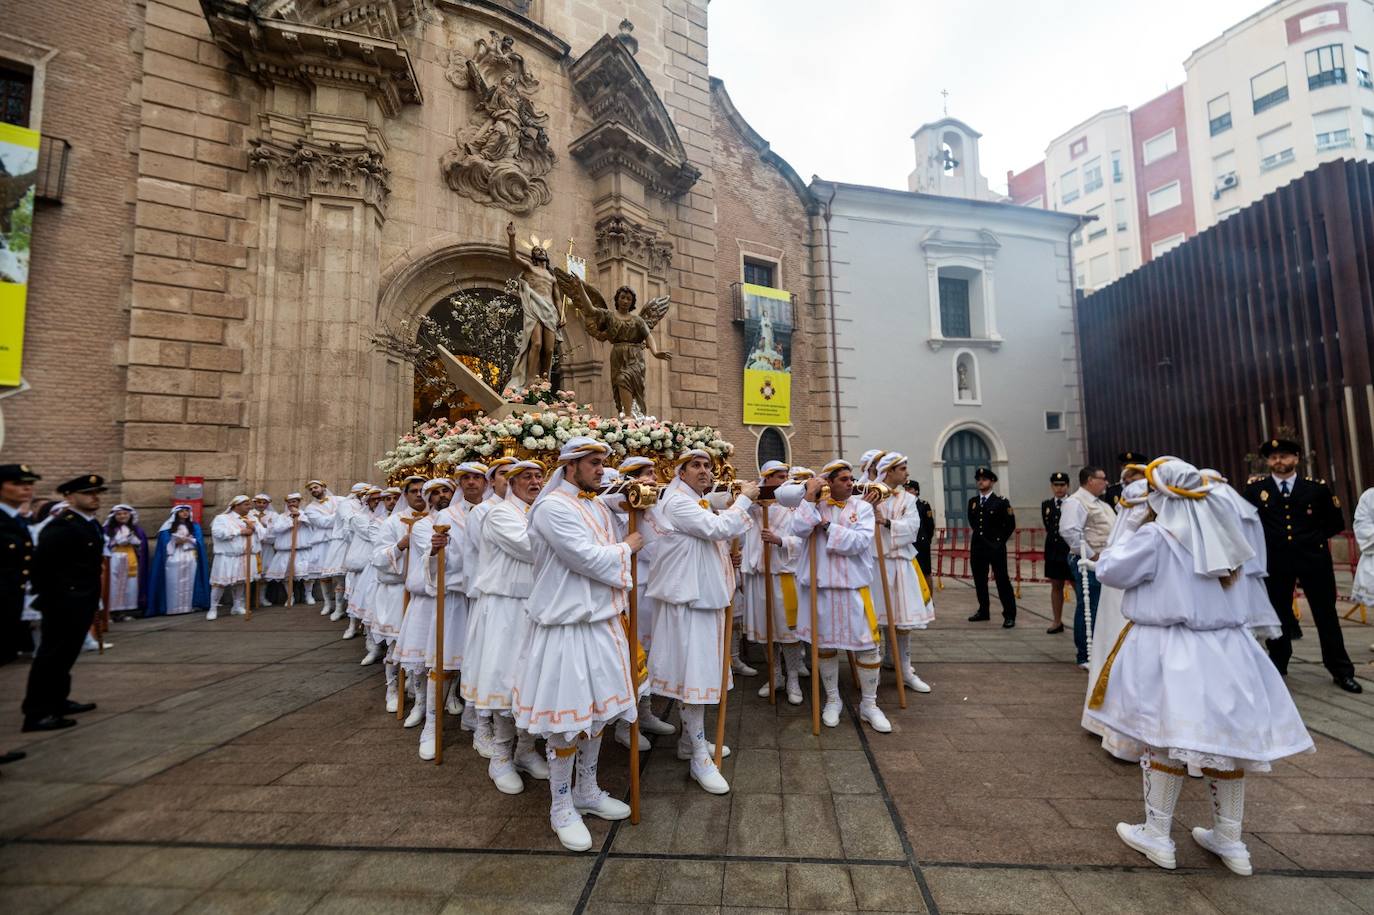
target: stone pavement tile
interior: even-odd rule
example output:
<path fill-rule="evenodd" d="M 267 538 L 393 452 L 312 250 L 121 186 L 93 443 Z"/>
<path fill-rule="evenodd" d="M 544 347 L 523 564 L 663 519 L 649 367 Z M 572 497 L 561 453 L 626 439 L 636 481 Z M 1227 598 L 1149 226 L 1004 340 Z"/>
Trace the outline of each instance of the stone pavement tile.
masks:
<path fill-rule="evenodd" d="M 1326 879 L 1325 884 L 1347 899 L 1354 903 L 1366 912 L 1374 913 L 1374 880 L 1360 879 L 1342 879 Z"/>
<path fill-rule="evenodd" d="M 914 875 L 906 865 L 896 866 L 872 866 L 850 865 L 849 872 L 859 911 L 904 912 L 927 913 L 927 909 Z"/>
<path fill-rule="evenodd" d="M 528 904 L 562 905 L 564 911 L 570 910 L 580 896 L 594 862 L 593 855 L 567 856 L 474 855 L 472 863 L 460 883 L 453 900 L 502 900 L 509 910 L 512 900 L 518 900 L 522 911 L 526 910 Z"/>
<path fill-rule="evenodd" d="M 904 818 L 909 839 L 920 861 L 943 863 L 1008 863 L 1017 864 L 1040 863 L 1046 853 L 1038 843 L 1039 837 L 1032 838 L 1019 830 L 989 825 L 979 826 L 923 826 Z M 1097 837 L 1101 845 L 1100 833 Z"/>
<path fill-rule="evenodd" d="M 260 890 L 226 889 L 211 889 L 197 897 L 183 909 L 179 915 L 302 915 L 324 894 L 324 890 L 293 891 L 282 889 Z"/>
<path fill-rule="evenodd" d="M 745 703 L 738 716 L 739 730 L 735 738 L 740 748 L 776 749 L 778 745 L 777 732 L 781 721 L 776 710 L 768 706 L 766 699 L 760 701 L 756 697 L 752 697 Z M 784 694 L 779 690 L 779 702 L 785 704 Z"/>
<path fill-rule="evenodd" d="M 26 775 L 29 759 L 7 767 L 6 777 L 0 784 L 0 837 L 11 838 L 28 834 L 95 803 L 120 790 L 112 785 L 28 781 Z"/>
<path fill-rule="evenodd" d="M 1261 838 L 1280 853 L 1305 869 L 1328 870 L 1374 871 L 1374 835 L 1341 835 L 1260 833 Z"/>
<path fill-rule="evenodd" d="M 734 761 L 734 771 L 729 779 L 732 792 L 740 795 L 758 793 L 777 794 L 781 789 L 781 775 L 779 751 L 771 748 L 745 747 L 734 751 L 730 759 Z"/>
<path fill-rule="evenodd" d="M 118 811 L 109 819 L 82 832 L 79 837 L 84 839 L 105 840 L 122 840 L 170 842 L 180 839 L 212 817 L 210 813 L 198 811 L 160 810 L 129 810 Z"/>
<path fill-rule="evenodd" d="M 725 862 L 695 861 L 665 861 L 662 867 L 662 875 L 658 885 L 656 902 L 660 904 L 679 905 L 717 905 L 721 904 Z"/>
<path fill-rule="evenodd" d="M 365 894 L 426 894 L 449 895 L 455 891 L 470 866 L 471 857 L 464 854 L 437 854 L 418 852 L 369 852 L 345 873 L 336 886 L 338 892 Z"/>
<path fill-rule="evenodd" d="M 545 811 L 536 816 L 510 816 L 501 829 L 487 844 L 492 849 L 520 849 L 555 852 L 565 850 L 550 826 L 549 812 Z M 594 848 L 599 850 L 611 828 L 613 823 L 591 816 L 586 816 L 583 821 L 590 833 Z"/>
<path fill-rule="evenodd" d="M 385 894 L 330 893 L 322 897 L 307 911 L 312 915 L 374 915 L 379 912 L 385 912 L 389 915 L 433 915 L 443 909 L 448 899 L 446 895 L 412 895 L 400 896 Z"/>
<path fill-rule="evenodd" d="M 599 875 L 590 902 L 590 911 L 599 911 L 603 905 L 614 903 L 634 903 L 647 906 L 652 905 L 658 894 L 659 883 L 663 877 L 665 861 L 659 860 L 641 860 L 608 858 Z"/>
<path fill-rule="evenodd" d="M 830 790 L 824 763 L 824 751 L 816 749 L 783 749 L 780 758 L 780 767 L 782 790 L 784 794 L 828 794 Z"/>
<path fill-rule="evenodd" d="M 16 883 L 65 885 L 70 884 L 96 884 L 120 869 L 131 866 L 150 853 L 149 847 L 112 845 L 102 846 L 14 843 L 0 847 L 0 884 Z"/>
<path fill-rule="evenodd" d="M 262 851 L 228 874 L 216 884 L 215 889 L 249 890 L 270 889 L 286 889 L 296 891 L 333 889 L 365 858 L 362 853 L 351 851 L 270 849 Z"/>
<path fill-rule="evenodd" d="M 329 812 L 310 814 L 296 814 L 296 826 L 284 834 L 278 841 L 287 844 L 353 845 L 386 845 L 401 826 L 394 818 L 368 813 L 350 813 Z"/>
<path fill-rule="evenodd" d="M 1113 912 L 1117 915 L 1158 915 L 1162 912 L 1180 915 L 1218 915 L 1219 911 L 1196 886 L 1173 875 L 1161 871 L 1157 873 L 1118 872 L 1056 872 L 1054 877 L 1072 902 L 1081 911 L 1087 913 Z"/>
<path fill-rule="evenodd" d="M 790 909 L 842 911 L 856 911 L 857 904 L 847 867 L 837 864 L 787 864 L 788 903 Z"/>
<path fill-rule="evenodd" d="M 671 849 L 678 818 L 678 805 L 683 795 L 646 795 L 641 796 L 641 822 L 637 825 L 625 824 L 617 833 L 613 849 L 617 852 L 663 852 Z"/>
<path fill-rule="evenodd" d="M 782 826 L 782 794 L 740 794 L 733 797 L 731 808 L 731 820 L 727 852 L 732 855 L 783 855 L 784 833 Z"/>
<path fill-rule="evenodd" d="M 236 849 L 168 847 L 151 849 L 150 853 L 110 873 L 103 881 L 106 885 L 147 886 L 191 888 L 208 888 L 256 855 L 257 851 Z"/>
<path fill-rule="evenodd" d="M 731 861 L 726 863 L 722 901 L 726 907 L 752 907 L 785 909 L 788 903 L 787 876 L 787 865 L 758 862 Z"/>
<path fill-rule="evenodd" d="M 88 887 L 61 904 L 55 911 L 61 915 L 106 915 L 113 912 L 136 912 L 142 915 L 171 915 L 179 911 L 196 897 L 198 890 L 148 887 L 101 887 Z"/>
<path fill-rule="evenodd" d="M 1364 778 L 1314 778 L 1305 775 L 1301 778 L 1273 779 L 1261 776 L 1252 781 L 1261 788 L 1276 782 L 1287 794 L 1312 803 L 1326 807 L 1345 805 L 1355 800 L 1374 798 L 1374 779 Z M 1247 803 L 1251 795 L 1251 780 L 1247 779 Z"/>
<path fill-rule="evenodd" d="M 183 841 L 196 842 L 272 844 L 282 842 L 300 823 L 303 818 L 301 814 L 294 813 L 216 812 L 201 814 L 202 819 L 178 837 Z"/>
<path fill-rule="evenodd" d="M 52 911 L 64 902 L 81 891 L 81 886 L 30 885 L 15 884 L 0 887 L 0 910 L 10 915 L 42 915 Z"/>
<path fill-rule="evenodd" d="M 889 860 L 905 859 L 901 842 L 884 801 L 877 795 L 837 795 L 832 798 L 835 815 L 839 826 L 844 854 L 848 859 Z"/>
<path fill-rule="evenodd" d="M 844 855 L 843 845 L 831 798 L 825 795 L 792 795 L 784 794 L 782 798 L 783 808 L 783 829 L 784 847 L 788 855 L 837 859 Z"/>
<path fill-rule="evenodd" d="M 1204 895 L 1211 904 L 1226 915 L 1309 915 L 1316 912 L 1325 915 L 1359 915 L 1361 909 L 1322 879 L 1257 874 L 1249 878 L 1239 879 L 1227 872 L 1219 875 L 1187 876 L 1186 882 Z"/>
<path fill-rule="evenodd" d="M 172 809 L 177 810 L 193 810 L 208 806 L 206 802 L 207 797 L 218 790 L 215 786 L 187 784 L 140 784 L 116 792 L 100 804 L 103 809 L 122 810 Z"/>
<path fill-rule="evenodd" d="M 821 753 L 829 789 L 833 794 L 877 794 L 877 784 L 867 758 L 861 750 L 850 751 L 826 750 Z"/>
<path fill-rule="evenodd" d="M 693 783 L 693 790 L 683 795 L 675 813 L 676 821 L 671 847 L 667 850 L 677 853 L 698 854 L 719 854 L 724 852 L 728 843 L 732 801 L 731 795 L 709 795 Z"/>
<path fill-rule="evenodd" d="M 1000 915 L 1060 915 L 1077 911 L 1069 898 L 1051 873 L 1019 869 L 936 867 L 925 867 L 923 872 L 935 903 L 942 913 L 996 913 Z"/>

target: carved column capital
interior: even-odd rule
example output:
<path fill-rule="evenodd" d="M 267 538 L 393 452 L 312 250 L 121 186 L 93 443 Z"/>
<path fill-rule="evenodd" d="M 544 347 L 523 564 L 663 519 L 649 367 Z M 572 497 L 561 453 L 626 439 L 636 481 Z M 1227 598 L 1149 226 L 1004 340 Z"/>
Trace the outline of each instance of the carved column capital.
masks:
<path fill-rule="evenodd" d="M 652 276 L 665 279 L 672 260 L 673 250 L 672 244 L 659 231 L 619 215 L 610 215 L 602 218 L 595 225 L 596 250 L 595 255 L 598 263 L 619 259 L 633 263 L 643 268 Z"/>
<path fill-rule="evenodd" d="M 384 213 L 388 195 L 390 171 L 383 165 L 383 155 L 365 147 L 348 148 L 338 143 L 320 144 L 301 139 L 290 145 L 259 139 L 249 140 L 248 163 L 261 174 L 261 194 L 303 198 L 314 196 L 348 197 L 361 200 Z"/>

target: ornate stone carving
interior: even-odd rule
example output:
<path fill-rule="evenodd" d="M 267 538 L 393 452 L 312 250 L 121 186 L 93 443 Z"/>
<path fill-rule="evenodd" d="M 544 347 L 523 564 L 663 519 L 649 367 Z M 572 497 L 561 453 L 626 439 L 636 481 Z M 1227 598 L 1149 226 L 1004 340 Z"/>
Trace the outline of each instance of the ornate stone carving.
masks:
<path fill-rule="evenodd" d="M 288 147 L 253 138 L 249 144 L 248 163 L 259 170 L 263 177 L 263 193 L 300 197 L 320 195 L 354 197 L 383 210 L 389 191 L 389 170 L 384 166 L 381 154 L 365 148 L 348 149 L 335 142 L 324 146 L 301 140 Z"/>
<path fill-rule="evenodd" d="M 652 275 L 665 278 L 672 259 L 673 251 L 671 243 L 665 240 L 653 229 L 639 224 L 620 216 L 608 216 L 598 221 L 595 227 L 596 248 L 595 255 L 599 263 L 614 259 L 624 259 L 644 267 Z"/>
<path fill-rule="evenodd" d="M 441 170 L 451 190 L 482 203 L 496 205 L 516 215 L 526 215 L 551 201 L 552 195 L 545 178 L 557 160 L 546 130 L 548 115 L 534 107 L 532 98 L 540 83 L 526 68 L 523 56 L 514 50 L 514 39 L 491 31 L 488 39 L 478 39 L 471 59 L 454 50 L 449 53 L 445 76 L 457 88 L 472 90 L 476 101 L 469 126 L 458 134 L 456 146 L 440 157 Z"/>

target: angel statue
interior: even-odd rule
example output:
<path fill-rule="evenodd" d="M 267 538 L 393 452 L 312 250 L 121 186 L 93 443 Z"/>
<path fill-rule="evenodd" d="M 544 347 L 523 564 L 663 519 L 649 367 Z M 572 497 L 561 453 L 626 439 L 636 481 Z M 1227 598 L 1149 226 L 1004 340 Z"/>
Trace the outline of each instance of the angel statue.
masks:
<path fill-rule="evenodd" d="M 536 380 L 549 378 L 564 322 L 555 303 L 559 301 L 558 282 L 551 271 L 547 250 L 550 240 L 540 241 L 537 235 L 531 235 L 529 242 L 519 243 L 529 253 L 526 259 L 517 250 L 514 222 L 507 224 L 508 256 L 521 273 L 514 279 L 523 310 L 522 344 L 508 383 L 512 387 L 525 387 Z M 546 279 L 538 271 L 542 268 L 547 278 L 549 293 L 547 298 L 536 289 L 536 284 L 541 286 Z"/>
<path fill-rule="evenodd" d="M 657 350 L 654 346 L 651 332 L 667 312 L 671 297 L 666 295 L 652 299 L 646 304 L 642 316 L 634 315 L 637 301 L 636 293 L 628 286 L 618 288 L 613 296 L 614 309 L 608 308 L 599 292 L 577 277 L 555 268 L 559 289 L 573 301 L 588 333 L 593 338 L 613 344 L 610 363 L 611 379 L 617 411 L 624 415 L 647 412 L 645 393 L 646 375 L 645 348 L 657 359 L 671 360 L 671 353 Z"/>

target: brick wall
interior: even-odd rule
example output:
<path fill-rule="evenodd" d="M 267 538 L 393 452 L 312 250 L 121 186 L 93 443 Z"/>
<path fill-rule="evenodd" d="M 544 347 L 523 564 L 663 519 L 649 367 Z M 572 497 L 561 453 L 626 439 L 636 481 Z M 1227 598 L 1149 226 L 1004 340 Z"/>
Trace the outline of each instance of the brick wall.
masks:
<path fill-rule="evenodd" d="M 1046 198 L 1047 190 L 1045 162 L 1041 161 L 1019 173 L 1007 172 L 1008 194 L 1014 203 L 1023 204 L 1037 197 L 1041 198 L 1041 207 L 1050 208 Z"/>
<path fill-rule="evenodd" d="M 1141 229 L 1141 263 L 1152 260 L 1152 247 L 1154 243 L 1181 233 L 1189 237 L 1196 235 L 1196 225 L 1188 144 L 1187 125 L 1183 87 L 1179 86 L 1131 111 L 1131 134 L 1133 139 L 1139 225 Z M 1166 185 L 1175 180 L 1180 182 L 1181 205 L 1150 216 L 1148 212 L 1148 196 L 1150 191 Z M 1177 151 L 1148 164 L 1143 160 L 1143 148 L 1146 141 L 1173 127 L 1175 131 Z"/>

